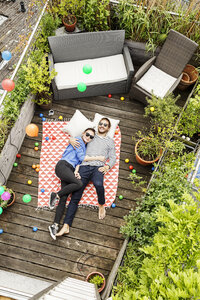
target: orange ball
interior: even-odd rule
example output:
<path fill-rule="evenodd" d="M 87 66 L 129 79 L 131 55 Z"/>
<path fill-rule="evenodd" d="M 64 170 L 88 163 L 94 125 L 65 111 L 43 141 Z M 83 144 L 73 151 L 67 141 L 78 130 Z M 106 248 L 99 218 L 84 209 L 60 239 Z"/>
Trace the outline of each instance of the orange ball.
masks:
<path fill-rule="evenodd" d="M 34 150 L 37 151 L 38 151 L 38 147 L 34 147 Z"/>
<path fill-rule="evenodd" d="M 35 170 L 36 172 L 40 172 L 38 171 L 41 169 L 37 168 Z"/>
<path fill-rule="evenodd" d="M 33 164 L 32 167 L 34 170 L 36 167 L 36 165 Z"/>
<path fill-rule="evenodd" d="M 26 134 L 31 137 L 37 137 L 39 132 L 39 129 L 37 125 L 32 123 L 26 126 Z"/>
<path fill-rule="evenodd" d="M 37 163 L 36 168 L 40 168 L 40 165 L 38 164 Z"/>

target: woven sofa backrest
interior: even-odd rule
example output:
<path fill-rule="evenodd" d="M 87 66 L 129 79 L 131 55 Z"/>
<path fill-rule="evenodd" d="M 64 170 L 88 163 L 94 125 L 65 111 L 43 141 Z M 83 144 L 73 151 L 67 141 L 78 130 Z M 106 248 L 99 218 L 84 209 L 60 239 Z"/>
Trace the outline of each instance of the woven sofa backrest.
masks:
<path fill-rule="evenodd" d="M 118 54 L 122 53 L 123 45 L 124 47 L 125 34 L 125 30 L 117 30 L 115 31 L 109 31 L 93 32 L 81 33 L 67 34 L 59 36 L 52 36 L 48 38 L 49 43 L 51 51 L 53 55 L 54 61 L 56 63 L 61 62 L 74 61 L 92 58 L 96 58 Z"/>
<path fill-rule="evenodd" d="M 198 46 L 198 44 L 188 38 L 180 33 L 173 30 L 170 30 L 170 31 L 164 44 L 162 47 L 160 52 L 157 57 L 155 64 L 155 66 L 165 72 L 174 77 L 178 78 L 182 72 L 186 64 L 188 63 Z"/>

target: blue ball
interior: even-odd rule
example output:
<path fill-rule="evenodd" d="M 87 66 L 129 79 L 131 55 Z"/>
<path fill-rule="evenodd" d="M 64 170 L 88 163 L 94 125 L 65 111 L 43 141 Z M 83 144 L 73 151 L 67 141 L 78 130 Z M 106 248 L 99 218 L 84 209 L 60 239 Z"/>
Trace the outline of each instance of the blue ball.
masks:
<path fill-rule="evenodd" d="M 154 169 L 156 168 L 152 167 L 152 171 L 154 171 Z"/>
<path fill-rule="evenodd" d="M 114 208 L 116 207 L 116 204 L 114 203 L 112 203 L 111 207 Z"/>
<path fill-rule="evenodd" d="M 40 112 L 39 117 L 41 117 L 42 119 L 43 115 L 42 112 L 41 114 Z"/>
<path fill-rule="evenodd" d="M 33 231 L 35 232 L 39 229 L 37 227 L 33 227 Z"/>
<path fill-rule="evenodd" d="M 46 121 L 46 118 L 44 117 L 42 117 L 42 121 Z"/>
<path fill-rule="evenodd" d="M 42 187 L 41 192 L 44 193 L 45 191 L 44 187 L 43 189 Z"/>
<path fill-rule="evenodd" d="M 3 232 L 3 229 L 0 229 L 0 234 L 4 233 Z"/>
<path fill-rule="evenodd" d="M 7 50 L 2 52 L 2 56 L 3 60 L 9 61 L 12 57 L 12 55 L 10 51 Z"/>
<path fill-rule="evenodd" d="M 48 141 L 49 139 L 49 137 L 45 137 L 45 140 Z"/>

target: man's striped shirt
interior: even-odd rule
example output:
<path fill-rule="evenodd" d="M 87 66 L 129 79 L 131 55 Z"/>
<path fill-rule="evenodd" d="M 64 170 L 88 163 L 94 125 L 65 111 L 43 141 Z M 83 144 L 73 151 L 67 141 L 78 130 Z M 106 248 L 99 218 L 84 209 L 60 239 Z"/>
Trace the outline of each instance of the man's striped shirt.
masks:
<path fill-rule="evenodd" d="M 94 138 L 91 142 L 87 144 L 86 152 L 86 156 L 105 156 L 106 160 L 105 161 L 109 160 L 106 164 L 110 166 L 111 169 L 114 165 L 116 161 L 116 156 L 114 140 L 107 136 L 105 137 L 100 137 L 97 133 Z M 83 161 L 81 165 L 101 166 L 104 166 L 105 163 L 101 161 L 93 160 L 95 161 L 91 161 L 85 162 Z"/>

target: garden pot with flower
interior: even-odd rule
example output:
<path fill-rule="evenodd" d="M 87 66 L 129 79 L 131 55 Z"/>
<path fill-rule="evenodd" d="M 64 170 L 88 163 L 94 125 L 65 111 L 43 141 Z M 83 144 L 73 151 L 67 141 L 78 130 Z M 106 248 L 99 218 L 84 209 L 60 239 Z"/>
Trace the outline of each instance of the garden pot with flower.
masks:
<path fill-rule="evenodd" d="M 0 203 L 1 211 L 6 208 L 12 205 L 15 201 L 15 194 L 12 189 L 10 189 L 5 186 L 0 186 Z"/>
<path fill-rule="evenodd" d="M 98 272 L 93 272 L 91 273 L 87 276 L 86 281 L 92 283 L 96 285 L 99 293 L 105 288 L 105 284 L 106 284 L 104 275 L 102 273 Z"/>

